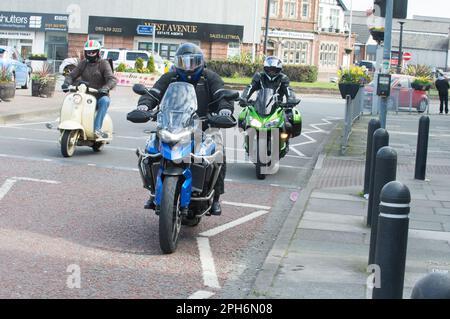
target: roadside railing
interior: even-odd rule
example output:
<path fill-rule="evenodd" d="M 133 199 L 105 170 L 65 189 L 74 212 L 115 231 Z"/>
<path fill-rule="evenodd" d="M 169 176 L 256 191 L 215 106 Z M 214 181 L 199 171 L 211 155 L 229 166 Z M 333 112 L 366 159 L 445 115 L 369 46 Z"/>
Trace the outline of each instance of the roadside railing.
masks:
<path fill-rule="evenodd" d="M 346 105 L 344 121 L 344 125 L 341 146 L 341 153 L 343 156 L 346 152 L 348 147 L 348 143 L 352 130 L 353 123 L 360 118 L 363 112 L 364 88 L 360 88 L 357 94 L 353 100 L 348 95 L 346 101 Z"/>

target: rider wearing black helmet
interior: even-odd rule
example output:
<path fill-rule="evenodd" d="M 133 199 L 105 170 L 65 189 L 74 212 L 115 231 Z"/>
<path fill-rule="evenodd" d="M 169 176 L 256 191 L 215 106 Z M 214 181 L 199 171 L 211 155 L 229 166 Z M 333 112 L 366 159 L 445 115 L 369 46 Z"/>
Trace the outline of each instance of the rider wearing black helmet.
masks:
<path fill-rule="evenodd" d="M 240 99 L 240 106 L 246 106 L 251 95 L 255 92 L 261 89 L 266 88 L 272 89 L 279 94 L 280 101 L 282 101 L 283 97 L 286 97 L 286 102 L 295 105 L 297 100 L 294 91 L 289 86 L 289 77 L 282 72 L 282 61 L 278 58 L 274 56 L 269 56 L 265 58 L 264 65 L 264 71 L 256 73 L 253 77 L 251 84 L 246 87 L 243 92 Z M 291 114 L 285 114 L 288 120 L 292 125 L 292 118 Z"/>
<path fill-rule="evenodd" d="M 174 59 L 174 71 L 170 71 L 161 76 L 150 91 L 151 94 L 143 95 L 139 100 L 137 108 L 139 110 L 145 111 L 153 109 L 159 104 L 169 85 L 173 82 L 181 81 L 193 84 L 195 88 L 198 104 L 197 114 L 201 117 L 213 112 L 221 115 L 228 116 L 232 115 L 234 108 L 233 103 L 222 100 L 209 106 L 212 101 L 217 100 L 218 95 L 224 88 L 224 83 L 218 74 L 210 70 L 206 69 L 204 56 L 201 50 L 197 45 L 190 43 L 185 43 L 177 49 Z M 215 193 L 211 213 L 213 215 L 221 215 L 221 207 L 219 201 L 220 195 L 224 193 L 224 184 L 226 169 L 226 162 L 224 157 L 222 168 L 215 187 Z M 145 208 L 153 208 L 153 202 L 151 199 L 146 202 Z"/>

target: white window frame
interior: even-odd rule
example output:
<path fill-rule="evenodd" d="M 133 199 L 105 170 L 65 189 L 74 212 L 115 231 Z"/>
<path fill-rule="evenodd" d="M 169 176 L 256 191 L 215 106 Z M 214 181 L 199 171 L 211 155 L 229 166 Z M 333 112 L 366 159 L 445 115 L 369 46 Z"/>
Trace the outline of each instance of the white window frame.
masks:
<path fill-rule="evenodd" d="M 297 0 L 286 0 L 284 1 L 283 16 L 284 18 L 293 19 L 295 19 L 297 16 Z"/>
<path fill-rule="evenodd" d="M 239 57 L 241 54 L 241 46 L 239 42 L 229 42 L 227 46 L 227 58 L 229 59 L 235 57 Z"/>
<path fill-rule="evenodd" d="M 308 64 L 308 60 L 310 48 L 310 42 L 306 41 L 296 40 L 284 40 L 282 46 L 282 57 L 283 63 L 287 64 L 302 65 Z"/>
<path fill-rule="evenodd" d="M 279 0 L 271 0 L 269 12 L 269 16 L 272 17 L 276 17 L 278 16 L 279 8 Z"/>
<path fill-rule="evenodd" d="M 305 19 L 309 19 L 310 15 L 310 0 L 303 0 L 301 4 L 301 17 Z M 305 6 L 307 9 L 307 13 L 308 14 L 304 15 L 304 10 Z"/>
<path fill-rule="evenodd" d="M 337 67 L 338 62 L 339 48 L 339 44 L 334 42 L 322 42 L 319 47 L 319 64 L 324 67 Z"/>

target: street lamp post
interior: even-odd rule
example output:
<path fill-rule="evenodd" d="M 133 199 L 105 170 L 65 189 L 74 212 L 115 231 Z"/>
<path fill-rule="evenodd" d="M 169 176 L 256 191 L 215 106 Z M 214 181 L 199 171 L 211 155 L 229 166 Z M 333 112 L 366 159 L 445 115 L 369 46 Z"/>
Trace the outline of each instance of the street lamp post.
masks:
<path fill-rule="evenodd" d="M 401 21 L 399 22 L 400 26 L 400 30 L 399 47 L 399 53 L 398 60 L 397 73 L 401 73 L 403 61 L 402 43 L 403 39 L 403 26 L 405 22 Z"/>
<path fill-rule="evenodd" d="M 265 29 L 264 47 L 263 49 L 264 55 L 267 55 L 267 49 L 268 35 L 269 29 L 268 31 L 269 25 L 270 5 L 271 0 L 267 0 L 266 14 Z"/>

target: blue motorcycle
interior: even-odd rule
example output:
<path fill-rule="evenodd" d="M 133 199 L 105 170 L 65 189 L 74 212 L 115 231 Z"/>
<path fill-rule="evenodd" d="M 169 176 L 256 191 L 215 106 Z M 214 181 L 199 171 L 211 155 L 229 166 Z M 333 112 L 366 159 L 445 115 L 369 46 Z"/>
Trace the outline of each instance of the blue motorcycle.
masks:
<path fill-rule="evenodd" d="M 166 254 L 173 253 L 176 249 L 180 230 L 182 225 L 197 226 L 202 217 L 208 214 L 211 209 L 214 195 L 214 188 L 223 164 L 224 159 L 222 140 L 219 128 L 230 128 L 236 125 L 236 121 L 233 116 L 209 115 L 201 119 L 196 113 L 197 109 L 197 100 L 194 86 L 185 82 L 174 82 L 167 88 L 158 110 L 145 112 L 135 111 L 128 114 L 128 120 L 137 123 L 142 123 L 152 119 L 157 121 L 156 131 L 151 132 L 145 150 L 137 150 L 138 164 L 144 188 L 149 190 L 156 214 L 159 215 L 159 238 L 161 250 Z M 238 99 L 239 93 L 235 91 L 221 90 L 213 104 L 222 99 L 230 101 Z M 143 85 L 135 85 L 133 89 L 135 93 L 142 95 L 149 93 Z M 208 125 L 211 129 L 203 132 L 204 125 Z"/>

